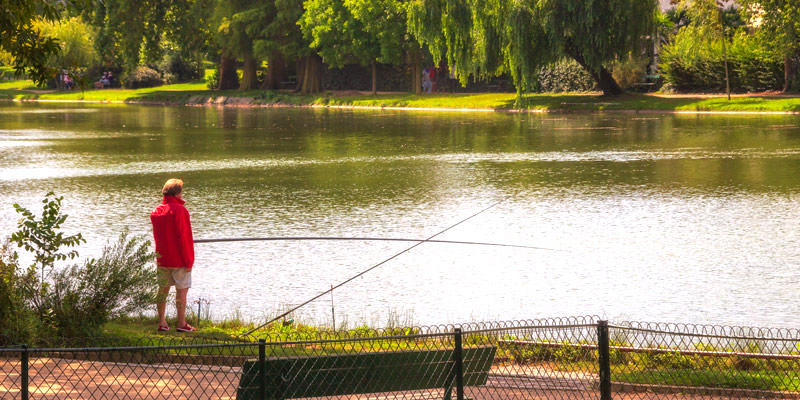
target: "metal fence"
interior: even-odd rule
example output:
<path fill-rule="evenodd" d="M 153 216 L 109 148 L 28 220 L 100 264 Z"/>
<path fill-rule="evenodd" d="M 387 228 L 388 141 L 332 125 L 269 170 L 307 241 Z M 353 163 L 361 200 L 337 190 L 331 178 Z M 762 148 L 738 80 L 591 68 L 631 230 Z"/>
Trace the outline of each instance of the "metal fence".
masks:
<path fill-rule="evenodd" d="M 194 335 L 181 337 L 74 339 L 31 349 L 23 345 L 0 346 L 0 399 L 278 399 L 319 397 L 357 399 L 558 399 L 765 398 L 800 398 L 800 334 L 797 330 L 631 322 L 609 323 L 593 316 L 554 319 L 372 330 L 294 332 L 262 337 L 255 341 L 239 341 Z"/>

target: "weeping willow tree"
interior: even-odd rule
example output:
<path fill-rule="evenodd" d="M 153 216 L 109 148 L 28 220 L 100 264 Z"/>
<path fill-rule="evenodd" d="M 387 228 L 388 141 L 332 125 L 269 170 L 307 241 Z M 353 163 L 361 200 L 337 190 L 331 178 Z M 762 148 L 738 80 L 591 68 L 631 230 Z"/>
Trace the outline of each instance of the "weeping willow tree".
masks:
<path fill-rule="evenodd" d="M 658 0 L 413 0 L 409 7 L 409 29 L 423 44 L 427 45 L 436 62 L 444 58 L 456 71 L 460 81 L 464 83 L 469 75 L 484 77 L 506 72 L 512 76 L 519 95 L 531 88 L 538 70 L 567 58 L 573 59 L 591 75 L 605 95 L 617 95 L 623 92 L 607 67 L 619 57 L 639 49 L 640 40 L 652 33 L 658 9 Z"/>

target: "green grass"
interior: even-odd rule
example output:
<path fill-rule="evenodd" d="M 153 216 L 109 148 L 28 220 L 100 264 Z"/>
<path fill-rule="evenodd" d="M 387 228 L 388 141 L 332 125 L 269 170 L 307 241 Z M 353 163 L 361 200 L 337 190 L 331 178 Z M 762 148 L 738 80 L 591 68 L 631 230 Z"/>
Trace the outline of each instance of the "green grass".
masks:
<path fill-rule="evenodd" d="M 658 369 L 654 370 L 618 373 L 612 374 L 612 381 L 640 384 L 651 384 L 721 388 L 767 390 L 776 391 L 800 391 L 800 376 L 791 372 L 711 370 L 679 369 Z"/>
<path fill-rule="evenodd" d="M 254 327 L 253 323 L 246 323 L 237 318 L 233 318 L 219 322 L 202 321 L 199 330 L 190 334 L 178 333 L 174 330 L 174 321 L 169 321 L 173 329 L 167 332 L 156 332 L 157 317 L 125 317 L 112 320 L 103 326 L 101 339 L 79 344 L 102 347 L 131 346 L 162 346 L 196 344 L 214 344 L 248 342 L 253 343 L 259 338 L 263 338 L 270 342 L 316 341 L 339 337 L 355 337 L 375 336 L 375 330 L 364 327 L 338 332 L 339 336 L 327 330 L 300 323 L 285 324 L 277 323 L 258 331 L 254 336 L 244 339 L 236 338 Z M 402 340 L 386 340 L 381 339 L 364 343 L 353 342 L 315 343 L 292 345 L 267 346 L 267 354 L 278 356 L 301 356 L 352 352 L 418 349 L 422 346 L 418 339 Z M 163 349 L 159 353 L 172 354 L 257 356 L 257 346 L 238 347 L 231 347 Z M 383 336 L 398 336 L 414 332 L 407 330 L 389 330 L 381 332 Z M 425 343 L 437 345 L 441 339 L 425 339 Z M 193 323 L 195 317 L 187 315 L 187 320 Z"/>
<path fill-rule="evenodd" d="M 238 90 L 213 91 L 207 89 L 204 80 L 167 85 L 154 88 L 134 89 L 89 89 L 84 92 L 76 89 L 71 91 L 37 91 L 30 81 L 0 81 L 0 99 L 82 101 L 104 101 L 117 102 L 183 104 L 220 101 L 225 96 L 227 104 L 277 105 L 304 106 L 314 105 L 333 106 L 468 109 L 508 110 L 516 108 L 516 95 L 512 93 L 454 94 L 417 95 L 405 93 L 379 94 L 378 95 L 325 93 L 316 95 L 301 95 L 286 91 Z M 595 94 L 533 94 L 525 97 L 521 107 L 532 110 L 553 111 L 647 111 L 666 112 L 699 111 L 780 112 L 800 112 L 800 97 L 734 97 L 730 101 L 723 97 L 665 97 L 642 94 L 628 94 L 617 97 L 606 97 Z M 214 71 L 206 69 L 206 77 Z"/>

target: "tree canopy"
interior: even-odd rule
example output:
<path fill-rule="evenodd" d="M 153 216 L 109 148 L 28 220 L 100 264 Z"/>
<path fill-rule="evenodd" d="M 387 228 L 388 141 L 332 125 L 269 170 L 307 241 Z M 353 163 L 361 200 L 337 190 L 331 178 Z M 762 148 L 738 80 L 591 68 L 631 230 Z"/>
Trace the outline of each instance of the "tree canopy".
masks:
<path fill-rule="evenodd" d="M 37 1 L 21 0 L 0 0 L 0 51 L 10 54 L 16 75 L 27 73 L 35 83 L 41 84 L 52 76 L 52 71 L 48 71 L 47 64 L 48 58 L 59 51 L 59 45 L 56 39 L 41 34 L 34 24 L 37 19 L 49 22 L 54 22 L 60 18 L 66 2 L 58 0 L 41 0 Z"/>
<path fill-rule="evenodd" d="M 43 35 L 59 40 L 59 50 L 51 55 L 48 59 L 47 66 L 55 70 L 65 69 L 70 70 L 85 70 L 91 66 L 96 60 L 96 53 L 94 47 L 94 31 L 77 16 L 62 20 L 49 22 L 40 20 L 36 22 L 35 26 Z"/>
<path fill-rule="evenodd" d="M 512 0 L 413 0 L 409 9 L 409 23 L 411 31 L 427 45 L 436 60 L 446 58 L 449 64 L 455 67 L 463 83 L 466 74 L 485 75 L 506 71 L 511 74 L 519 91 L 524 91 L 532 86 L 534 74 L 538 69 L 568 57 L 574 59 L 590 73 L 605 94 L 618 94 L 622 92 L 607 69 L 612 61 L 631 52 L 640 50 L 638 46 L 642 38 L 653 33 L 653 25 L 658 9 L 657 0 L 534 0 L 523 2 Z"/>
<path fill-rule="evenodd" d="M 800 3 L 793 0 L 742 0 L 743 9 L 754 25 L 758 25 L 759 29 L 769 38 L 771 42 L 784 57 L 784 68 L 785 76 L 784 91 L 790 91 L 794 72 L 793 60 L 800 52 Z"/>

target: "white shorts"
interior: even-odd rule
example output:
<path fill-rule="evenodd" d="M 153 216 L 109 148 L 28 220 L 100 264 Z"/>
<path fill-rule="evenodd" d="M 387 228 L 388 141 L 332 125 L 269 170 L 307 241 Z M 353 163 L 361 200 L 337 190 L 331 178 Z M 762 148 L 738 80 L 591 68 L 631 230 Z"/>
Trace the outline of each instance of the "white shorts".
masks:
<path fill-rule="evenodd" d="M 167 287 L 174 286 L 178 289 L 186 289 L 191 287 L 191 269 L 183 268 L 172 268 L 158 267 L 159 283 L 162 288 Z"/>

